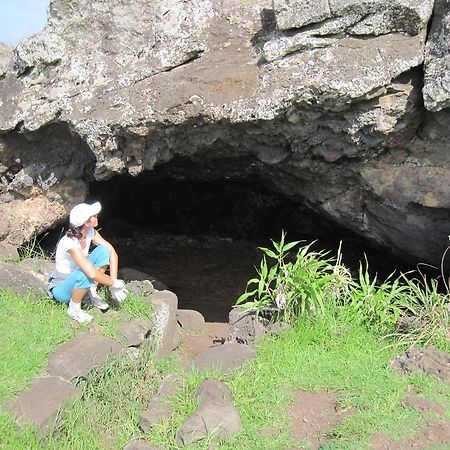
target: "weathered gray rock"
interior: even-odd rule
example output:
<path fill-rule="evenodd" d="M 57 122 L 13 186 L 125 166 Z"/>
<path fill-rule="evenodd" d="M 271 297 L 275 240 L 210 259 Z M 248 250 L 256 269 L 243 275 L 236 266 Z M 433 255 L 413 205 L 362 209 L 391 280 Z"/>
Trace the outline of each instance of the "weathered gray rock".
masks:
<path fill-rule="evenodd" d="M 171 347 L 172 351 L 176 350 L 181 344 L 183 340 L 183 334 L 179 326 L 177 325 L 176 325 L 173 336 L 172 345 Z"/>
<path fill-rule="evenodd" d="M 1 405 L 1 409 L 8 411 L 17 420 L 20 425 L 27 425 L 31 424 L 37 427 L 41 432 L 45 433 L 52 430 L 59 410 L 71 399 L 76 395 L 79 391 L 73 384 L 66 380 L 57 376 L 51 376 L 36 379 L 29 389 L 20 393 L 18 397 L 12 400 L 8 400 Z"/>
<path fill-rule="evenodd" d="M 138 346 L 142 344 L 144 340 L 150 332 L 153 325 L 151 320 L 141 319 L 136 319 L 131 321 L 120 324 L 118 328 L 118 333 L 121 338 L 126 346 Z"/>
<path fill-rule="evenodd" d="M 216 369 L 224 373 L 229 372 L 240 366 L 245 362 L 255 357 L 256 353 L 254 349 L 247 345 L 234 342 L 229 342 L 217 347 L 208 348 L 196 357 L 193 360 L 191 366 L 199 370 L 212 369 Z"/>
<path fill-rule="evenodd" d="M 178 309 L 177 314 L 177 320 L 180 325 L 184 331 L 188 332 L 192 332 L 199 331 L 205 328 L 205 320 L 203 316 L 200 312 L 193 310 L 182 309 Z"/>
<path fill-rule="evenodd" d="M 233 341 L 244 344 L 252 344 L 258 337 L 263 335 L 267 332 L 268 320 L 263 318 L 261 315 L 257 315 L 256 311 L 242 308 L 235 308 L 230 311 L 229 316 L 230 336 L 230 340 Z"/>
<path fill-rule="evenodd" d="M 161 357 L 166 355 L 172 351 L 177 340 L 177 327 L 176 314 L 178 307 L 178 300 L 175 294 L 170 291 L 164 290 L 166 291 L 157 291 L 148 297 L 153 309 L 153 323 L 152 336 L 157 355 Z"/>
<path fill-rule="evenodd" d="M 175 395 L 181 384 L 181 378 L 176 374 L 168 374 L 162 381 L 157 393 L 149 402 L 147 409 L 140 414 L 139 421 L 140 428 L 146 433 L 153 425 L 161 423 L 169 418 L 172 413 L 172 406 L 167 402 L 167 398 Z"/>
<path fill-rule="evenodd" d="M 323 0 L 317 1 L 291 0 L 274 0 L 274 9 L 278 27 L 283 30 L 294 28 L 300 28 L 310 24 L 319 23 L 334 17 L 349 17 L 353 20 L 348 32 L 356 34 L 376 35 L 391 32 L 405 32 L 411 34 L 416 34 L 427 25 L 433 9 L 433 0 L 415 0 L 406 2 L 399 0 L 376 0 L 368 2 L 361 0 L 333 0 L 327 1 Z"/>
<path fill-rule="evenodd" d="M 429 111 L 439 111 L 450 106 L 450 46 L 449 42 L 450 28 L 450 4 L 448 0 L 436 0 L 430 32 L 427 40 L 424 65 L 424 81 L 423 94 L 425 106 Z"/>
<path fill-rule="evenodd" d="M 54 262 L 44 259 L 33 257 L 31 258 L 27 258 L 19 262 L 19 266 L 25 269 L 39 274 L 44 276 L 48 279 L 49 274 L 53 270 L 54 266 Z"/>
<path fill-rule="evenodd" d="M 197 411 L 192 414 L 180 428 L 177 433 L 177 445 L 187 445 L 196 442 L 208 436 L 219 439 L 227 439 L 242 429 L 242 424 L 239 413 L 232 403 L 226 400 L 211 400 L 200 405 Z"/>
<path fill-rule="evenodd" d="M 48 362 L 48 374 L 55 376 L 59 376 L 67 380 L 71 380 L 77 377 L 86 376 L 94 367 L 103 365 L 111 358 L 120 354 L 123 348 L 118 342 L 108 337 L 93 333 L 85 333 L 74 338 L 58 347 L 50 356 Z"/>
<path fill-rule="evenodd" d="M 5 76 L 12 63 L 12 59 L 13 55 L 11 50 L 4 44 L 0 42 L 0 79 L 4 76 Z"/>
<path fill-rule="evenodd" d="M 123 280 L 132 282 L 134 286 L 139 286 L 152 293 L 155 289 L 160 290 L 167 290 L 167 288 L 162 282 L 147 274 L 138 270 L 131 268 L 126 267 L 119 269 L 119 277 Z M 150 282 L 154 289 L 150 289 L 146 284 L 146 283 Z M 134 282 L 140 282 L 144 282 L 140 284 Z"/>
<path fill-rule="evenodd" d="M 165 376 L 161 383 L 157 393 L 157 398 L 165 398 L 170 397 L 176 394 L 181 385 L 181 377 L 177 374 L 170 374 Z"/>
<path fill-rule="evenodd" d="M 18 260 L 19 258 L 17 247 L 11 244 L 9 244 L 5 242 L 0 242 L 0 261 L 5 260 Z"/>
<path fill-rule="evenodd" d="M 444 59 L 434 69 L 427 55 L 426 103 L 430 109 L 442 107 L 442 115 L 423 114 L 421 69 L 427 25 L 433 2 L 428 0 L 297 2 L 258 0 L 253 2 L 194 0 L 149 1 L 101 0 L 52 0 L 45 32 L 20 43 L 13 57 L 13 64 L 0 79 L 0 239 L 17 245 L 65 220 L 71 207 L 86 198 L 90 182 L 125 174 L 137 175 L 165 165 L 167 176 L 175 174 L 189 180 L 260 178 L 274 190 L 296 201 L 346 228 L 401 255 L 437 264 L 447 241 L 450 197 L 450 188 L 441 179 L 450 167 L 445 150 L 449 132 L 442 124 L 446 113 Z M 448 32 L 444 12 L 443 42 Z M 280 30 L 274 29 L 273 9 Z M 436 94 L 429 81 L 436 77 Z M 185 161 L 177 168 L 173 161 Z"/>
<path fill-rule="evenodd" d="M 5 288 L 20 294 L 25 294 L 30 291 L 36 292 L 40 295 L 45 294 L 47 287 L 47 277 L 38 274 L 32 271 L 27 270 L 16 265 L 0 262 L 0 287 Z"/>
<path fill-rule="evenodd" d="M 401 372 L 409 374 L 412 373 L 417 373 L 427 375 L 433 375 L 443 380 L 450 381 L 450 354 L 439 350 L 430 345 L 423 348 L 418 348 L 414 347 L 394 358 L 391 362 L 391 366 Z"/>
<path fill-rule="evenodd" d="M 154 288 L 152 283 L 148 280 L 143 280 L 145 281 L 131 281 L 127 283 L 127 288 L 129 292 L 137 296 L 142 296 L 146 297 L 150 294 L 152 294 L 155 292 L 155 288 Z"/>
<path fill-rule="evenodd" d="M 136 440 L 129 443 L 125 446 L 123 450 L 164 450 L 159 447 L 154 446 L 147 442 L 143 440 Z"/>
<path fill-rule="evenodd" d="M 232 392 L 230 388 L 224 383 L 220 381 L 212 379 L 206 379 L 193 394 L 193 398 L 197 398 L 200 400 L 199 405 L 214 400 L 223 400 L 232 401 Z"/>
<path fill-rule="evenodd" d="M 172 407 L 167 403 L 163 401 L 158 399 L 154 399 L 148 404 L 148 409 L 140 414 L 139 419 L 139 426 L 144 432 L 148 432 L 152 426 L 159 424 L 166 420 L 171 416 L 172 412 Z"/>

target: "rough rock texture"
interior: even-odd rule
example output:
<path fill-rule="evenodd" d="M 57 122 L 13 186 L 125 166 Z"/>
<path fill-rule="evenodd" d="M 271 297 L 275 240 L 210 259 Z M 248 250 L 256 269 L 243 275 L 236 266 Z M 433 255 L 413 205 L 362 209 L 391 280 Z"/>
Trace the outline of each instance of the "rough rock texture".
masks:
<path fill-rule="evenodd" d="M 450 31 L 450 0 L 435 0 L 434 14 L 426 48 L 424 70 L 425 68 L 423 95 L 426 108 L 431 111 L 438 111 L 450 107 L 450 43 L 449 39 Z"/>
<path fill-rule="evenodd" d="M 1 78 L 6 75 L 8 68 L 11 63 L 12 59 L 12 53 L 10 49 L 5 44 L 1 43 L 0 44 L 0 78 Z"/>
<path fill-rule="evenodd" d="M 449 137 L 445 70 L 447 46 L 435 57 L 440 45 L 429 42 L 427 53 L 426 104 L 430 110 L 443 109 L 439 113 L 427 114 L 423 106 L 422 89 L 425 40 L 433 4 L 431 0 L 366 1 L 362 0 L 304 2 L 275 0 L 275 9 L 270 0 L 241 1 L 179 0 L 52 0 L 47 25 L 42 33 L 21 42 L 14 51 L 12 66 L 0 78 L 0 240 L 18 244 L 64 220 L 71 205 L 85 198 L 89 183 L 128 173 L 135 176 L 163 164 L 181 177 L 199 180 L 223 178 L 231 180 L 253 177 L 263 180 L 266 185 L 367 238 L 413 260 L 437 262 L 447 242 L 450 205 L 450 188 L 447 182 Z M 446 43 L 448 2 L 443 2 L 433 17 L 432 37 L 439 34 Z M 439 72 L 445 74 L 436 78 L 436 89 L 428 83 Z"/>
<path fill-rule="evenodd" d="M 163 450 L 159 447 L 154 446 L 147 442 L 143 440 L 136 440 L 129 443 L 125 446 L 123 450 Z"/>
<path fill-rule="evenodd" d="M 40 275 L 34 271 L 23 268 L 13 264 L 5 263 L 0 262 L 0 287 L 9 289 L 14 292 L 21 294 L 25 294 L 29 291 L 37 292 L 41 295 L 45 293 L 47 289 L 47 276 Z"/>
<path fill-rule="evenodd" d="M 234 342 L 230 342 L 216 347 L 212 347 L 205 350 L 192 360 L 191 367 L 200 370 L 212 370 L 216 369 L 224 373 L 230 372 L 256 356 L 255 350 L 251 347 L 247 345 Z"/>
<path fill-rule="evenodd" d="M 252 344 L 256 338 L 265 334 L 267 330 L 268 321 L 262 317 L 257 315 L 255 311 L 242 308 L 235 308 L 229 312 L 230 341 L 235 341 L 244 344 Z"/>
<path fill-rule="evenodd" d="M 165 421 L 168 420 L 172 413 L 172 407 L 167 403 L 163 401 L 157 399 L 151 401 L 148 406 L 147 410 L 142 412 L 139 416 L 139 425 L 143 432 L 147 432 L 155 425 L 160 424 Z"/>
<path fill-rule="evenodd" d="M 128 322 L 120 324 L 118 329 L 118 333 L 122 342 L 127 346 L 138 346 L 143 343 L 146 336 L 150 334 L 153 324 L 150 319 L 135 319 Z"/>
<path fill-rule="evenodd" d="M 19 424 L 24 425 L 32 424 L 44 433 L 52 429 L 56 419 L 59 410 L 71 399 L 78 393 L 78 388 L 68 381 L 60 377 L 50 376 L 36 379 L 28 390 L 24 391 L 16 399 L 5 401 L 0 408 L 6 410 L 16 418 Z"/>
<path fill-rule="evenodd" d="M 181 338 L 178 334 L 178 328 L 176 316 L 178 305 L 178 298 L 173 292 L 166 290 L 164 291 L 156 291 L 148 297 L 153 310 L 153 323 L 151 344 L 155 347 L 156 352 L 158 356 L 162 357 L 168 354 L 180 344 Z"/>
<path fill-rule="evenodd" d="M 432 346 L 428 346 L 423 348 L 413 348 L 399 355 L 391 361 L 391 366 L 401 372 L 409 374 L 410 373 L 417 373 L 427 375 L 433 375 L 450 383 L 450 354 L 439 350 Z"/>
<path fill-rule="evenodd" d="M 177 320 L 180 325 L 185 332 L 194 332 L 199 331 L 205 328 L 205 320 L 202 314 L 197 311 L 193 310 L 183 309 L 177 309 Z"/>
<path fill-rule="evenodd" d="M 12 260 L 17 260 L 19 259 L 19 255 L 17 249 L 18 248 L 13 245 L 9 244 L 5 242 L 0 242 L 0 261 L 7 260 L 5 261 Z"/>
<path fill-rule="evenodd" d="M 48 365 L 48 372 L 50 375 L 59 376 L 69 381 L 77 377 L 85 376 L 96 366 L 105 364 L 111 358 L 121 353 L 122 347 L 118 342 L 108 337 L 92 333 L 87 333 L 78 336 L 71 340 L 61 345 L 49 356 Z"/>
<path fill-rule="evenodd" d="M 224 383 L 220 381 L 212 379 L 206 379 L 193 394 L 193 399 L 199 399 L 199 405 L 213 400 L 223 400 L 232 401 L 233 394 L 230 388 Z"/>
<path fill-rule="evenodd" d="M 180 428 L 177 433 L 177 443 L 179 446 L 188 445 L 198 441 L 208 436 L 219 439 L 227 439 L 237 432 L 242 430 L 242 424 L 239 413 L 235 406 L 229 400 L 210 400 L 201 404 L 197 410 L 190 416 Z"/>

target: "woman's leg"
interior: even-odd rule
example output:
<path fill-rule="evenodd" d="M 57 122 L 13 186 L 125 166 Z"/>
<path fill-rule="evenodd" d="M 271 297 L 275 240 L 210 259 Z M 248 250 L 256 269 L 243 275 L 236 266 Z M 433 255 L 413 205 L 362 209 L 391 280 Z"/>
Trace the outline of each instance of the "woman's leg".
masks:
<path fill-rule="evenodd" d="M 105 246 L 98 246 L 89 254 L 88 258 L 97 269 L 103 273 L 105 273 L 109 265 L 110 259 L 110 250 Z M 97 293 L 97 281 L 91 286 L 89 288 L 89 297 L 93 305 L 99 309 L 103 311 L 107 310 L 109 308 L 109 304 L 105 302 L 103 298 Z"/>
<path fill-rule="evenodd" d="M 100 269 L 104 271 L 109 266 L 110 258 L 110 251 L 107 246 L 102 245 L 96 247 L 88 256 L 88 258 L 96 268 Z"/>
<path fill-rule="evenodd" d="M 90 286 L 94 284 L 93 280 L 88 278 L 80 269 L 78 269 L 74 272 L 61 283 L 51 290 L 54 298 L 58 301 L 68 304 L 67 312 L 70 317 L 80 323 L 89 323 L 93 318 L 92 316 L 81 309 L 81 301 L 88 291 Z"/>
<path fill-rule="evenodd" d="M 81 269 L 77 269 L 62 282 L 56 286 L 52 290 L 52 294 L 55 299 L 60 302 L 64 303 L 68 303 L 72 299 L 76 303 L 80 303 L 82 298 L 87 292 L 90 286 L 94 284 L 93 280 L 88 278 Z"/>

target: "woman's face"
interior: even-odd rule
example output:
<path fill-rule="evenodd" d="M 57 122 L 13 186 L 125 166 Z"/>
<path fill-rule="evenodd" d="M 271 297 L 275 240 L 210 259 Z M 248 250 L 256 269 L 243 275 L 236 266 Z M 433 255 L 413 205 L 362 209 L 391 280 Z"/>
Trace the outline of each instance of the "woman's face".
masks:
<path fill-rule="evenodd" d="M 86 226 L 90 228 L 94 228 L 98 226 L 98 219 L 97 215 L 92 215 L 85 223 Z"/>

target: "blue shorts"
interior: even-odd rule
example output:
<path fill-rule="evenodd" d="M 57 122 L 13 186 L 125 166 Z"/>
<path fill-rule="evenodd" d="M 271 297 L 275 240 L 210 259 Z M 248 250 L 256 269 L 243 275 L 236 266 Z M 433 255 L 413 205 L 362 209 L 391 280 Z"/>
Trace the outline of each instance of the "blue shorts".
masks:
<path fill-rule="evenodd" d="M 93 279 L 87 277 L 83 271 L 78 268 L 63 281 L 52 289 L 52 296 L 58 301 L 64 303 L 69 303 L 72 296 L 73 289 L 86 289 L 96 284 Z M 110 250 L 105 246 L 98 246 L 87 257 L 97 269 L 98 268 L 109 265 L 110 257 Z"/>

